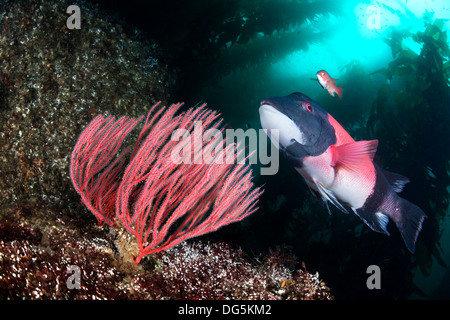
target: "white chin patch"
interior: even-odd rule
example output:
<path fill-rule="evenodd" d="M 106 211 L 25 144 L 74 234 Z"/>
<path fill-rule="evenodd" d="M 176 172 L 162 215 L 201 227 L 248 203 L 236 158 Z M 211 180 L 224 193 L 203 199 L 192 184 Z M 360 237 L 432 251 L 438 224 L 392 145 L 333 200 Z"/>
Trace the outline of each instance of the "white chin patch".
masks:
<path fill-rule="evenodd" d="M 317 77 L 321 86 L 324 88 L 325 88 L 326 83 L 322 76 L 321 75 L 317 75 Z"/>
<path fill-rule="evenodd" d="M 296 124 L 288 117 L 271 106 L 263 103 L 259 109 L 260 117 L 261 124 L 263 128 L 267 130 L 270 137 L 273 142 L 277 145 L 276 142 L 280 143 L 285 148 L 293 143 L 292 139 L 295 139 L 298 143 L 304 144 L 304 139 L 302 134 Z M 276 134 L 270 131 L 275 130 L 279 130 L 278 141 L 276 141 Z"/>

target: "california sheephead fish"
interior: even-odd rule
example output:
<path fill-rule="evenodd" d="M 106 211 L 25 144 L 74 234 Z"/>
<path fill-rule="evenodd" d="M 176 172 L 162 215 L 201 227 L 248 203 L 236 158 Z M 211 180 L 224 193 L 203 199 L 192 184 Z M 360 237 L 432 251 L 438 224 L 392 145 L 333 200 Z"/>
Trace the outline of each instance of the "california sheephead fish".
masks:
<path fill-rule="evenodd" d="M 409 251 L 414 254 L 416 241 L 426 214 L 417 206 L 397 195 L 409 181 L 407 177 L 384 170 L 372 161 L 378 145 L 378 140 L 364 141 L 355 141 L 337 121 L 314 101 L 302 93 L 293 93 L 287 96 L 279 97 L 271 97 L 262 101 L 259 110 L 261 124 L 274 144 L 302 176 L 310 189 L 317 199 L 322 202 L 329 212 L 328 202 L 330 202 L 343 212 L 348 213 L 346 205 L 374 231 L 389 235 L 387 228 L 389 218 L 393 220 L 400 232 Z M 275 129 L 279 129 L 278 134 L 270 131 Z"/>
<path fill-rule="evenodd" d="M 336 92 L 340 99 L 342 99 L 342 95 L 343 87 L 338 87 L 336 84 L 337 79 L 333 79 L 325 70 L 321 70 L 316 73 L 316 75 L 318 80 L 320 84 L 323 88 L 327 89 L 330 95 L 333 96 Z"/>

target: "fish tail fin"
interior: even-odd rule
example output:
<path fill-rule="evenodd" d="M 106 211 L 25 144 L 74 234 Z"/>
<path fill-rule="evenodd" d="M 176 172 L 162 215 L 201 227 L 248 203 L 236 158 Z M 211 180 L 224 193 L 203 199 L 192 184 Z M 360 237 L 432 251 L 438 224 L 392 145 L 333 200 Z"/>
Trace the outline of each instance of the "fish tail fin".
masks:
<path fill-rule="evenodd" d="M 398 228 L 401 234 L 408 249 L 413 254 L 415 250 L 415 245 L 418 235 L 422 228 L 422 224 L 424 220 L 427 216 L 419 207 L 408 201 L 399 197 L 398 205 L 395 207 L 399 209 L 392 217 Z"/>
<path fill-rule="evenodd" d="M 342 95 L 343 87 L 336 87 L 336 92 L 338 95 L 340 99 L 342 99 Z"/>

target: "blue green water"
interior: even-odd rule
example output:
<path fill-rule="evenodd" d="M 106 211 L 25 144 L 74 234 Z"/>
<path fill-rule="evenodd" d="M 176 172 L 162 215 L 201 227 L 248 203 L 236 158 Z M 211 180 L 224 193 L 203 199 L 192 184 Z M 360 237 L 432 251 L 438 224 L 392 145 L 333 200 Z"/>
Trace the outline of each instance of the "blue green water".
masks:
<path fill-rule="evenodd" d="M 373 232 L 354 215 L 344 215 L 334 209 L 331 217 L 313 198 L 302 179 L 286 161 L 281 159 L 279 172 L 273 176 L 259 176 L 255 169 L 256 183 L 264 186 L 265 192 L 260 201 L 260 210 L 238 226 L 227 228 L 210 237 L 232 242 L 251 252 L 263 251 L 276 246 L 288 246 L 310 271 L 318 271 L 338 299 L 355 298 L 419 298 L 450 299 L 450 225 L 448 208 L 450 187 L 450 95 L 449 80 L 450 72 L 448 32 L 450 25 L 450 3 L 444 0 L 428 1 L 364 1 L 346 0 L 274 1 L 187 1 L 182 4 L 169 1 L 155 1 L 145 6 L 138 1 L 127 1 L 127 6 L 104 4 L 147 33 L 161 46 L 168 64 L 178 71 L 175 99 L 193 105 L 201 101 L 221 112 L 229 126 L 235 128 L 260 128 L 258 109 L 260 101 L 266 97 L 286 95 L 298 91 L 310 96 L 337 119 L 356 140 L 379 139 L 380 144 L 375 159 L 383 168 L 406 175 L 411 181 L 400 195 L 421 207 L 428 215 L 418 240 L 415 254 L 411 255 L 404 246 L 400 235 L 391 222 L 388 228 L 390 237 Z M 315 81 L 315 73 L 323 68 L 344 87 L 343 99 L 332 97 Z M 381 273 L 381 289 L 367 289 L 368 265 L 379 265 Z"/>

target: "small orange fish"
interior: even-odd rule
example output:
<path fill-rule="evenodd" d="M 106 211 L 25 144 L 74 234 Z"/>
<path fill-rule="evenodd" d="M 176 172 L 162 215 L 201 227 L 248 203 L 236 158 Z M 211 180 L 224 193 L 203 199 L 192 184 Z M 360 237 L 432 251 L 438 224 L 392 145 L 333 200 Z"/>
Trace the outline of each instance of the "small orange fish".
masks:
<path fill-rule="evenodd" d="M 336 86 L 336 83 L 337 79 L 333 79 L 325 70 L 319 70 L 316 75 L 319 82 L 322 87 L 328 90 L 329 94 L 334 97 L 334 93 L 335 91 L 341 100 L 342 98 L 342 93 L 343 87 L 340 87 Z"/>

